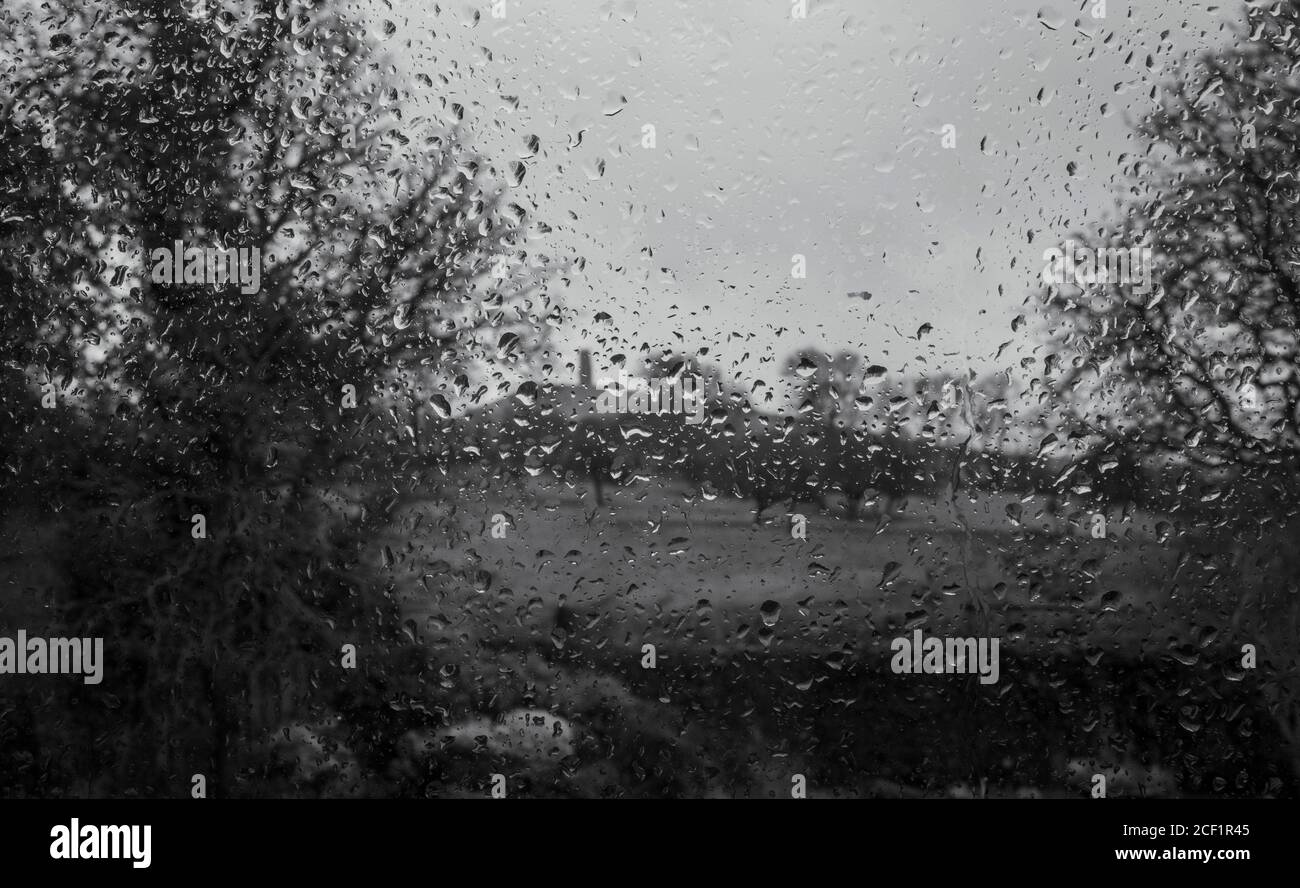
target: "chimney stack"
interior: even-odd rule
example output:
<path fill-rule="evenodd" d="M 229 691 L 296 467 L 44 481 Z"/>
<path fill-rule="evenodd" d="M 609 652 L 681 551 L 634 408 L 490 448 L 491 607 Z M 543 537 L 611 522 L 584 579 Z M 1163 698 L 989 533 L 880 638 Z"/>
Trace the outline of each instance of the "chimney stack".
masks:
<path fill-rule="evenodd" d="M 592 389 L 594 384 L 592 371 L 591 354 L 587 348 L 580 351 L 579 370 L 579 382 L 581 387 L 586 390 Z"/>

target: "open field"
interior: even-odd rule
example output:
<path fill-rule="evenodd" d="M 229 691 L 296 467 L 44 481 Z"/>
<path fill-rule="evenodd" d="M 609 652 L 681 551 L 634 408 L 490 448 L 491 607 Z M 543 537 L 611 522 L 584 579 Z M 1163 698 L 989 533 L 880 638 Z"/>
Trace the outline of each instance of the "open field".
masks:
<path fill-rule="evenodd" d="M 390 555 L 411 570 L 402 600 L 412 631 L 450 662 L 473 646 L 509 675 L 475 705 L 499 713 L 534 706 L 549 731 L 589 738 L 550 752 L 593 781 L 583 792 L 781 793 L 790 773 L 805 773 L 822 791 L 861 794 L 1082 794 L 1091 773 L 1112 774 L 1112 794 L 1276 793 L 1292 786 L 1285 758 L 1253 683 L 1234 668 L 1234 638 L 1205 631 L 1204 620 L 1217 604 L 1196 599 L 1198 576 L 1243 558 L 1179 536 L 1173 523 L 1137 512 L 1110 522 L 1106 540 L 1089 536 L 1089 515 L 1058 518 L 1007 495 L 962 495 L 956 502 L 913 499 L 890 519 L 872 512 L 856 523 L 806 505 L 807 539 L 792 539 L 790 514 L 777 510 L 756 525 L 749 505 L 651 484 L 620 489 L 599 509 L 584 490 L 534 484 L 460 497 L 455 513 L 421 521 L 426 528 L 457 528 L 458 540 L 416 534 Z M 1001 637 L 1002 679 L 990 688 L 970 676 L 896 676 L 889 670 L 890 640 L 920 627 L 928 635 Z M 700 758 L 696 784 L 635 788 L 614 781 L 647 730 L 681 755 Z M 655 646 L 656 669 L 641 668 L 645 643 Z M 626 718 L 640 726 L 628 733 L 614 727 Z M 494 538 L 494 515 L 508 522 Z M 518 670 L 532 675 L 521 693 Z"/>
<path fill-rule="evenodd" d="M 597 508 L 588 489 L 532 481 L 395 504 L 391 536 L 375 555 L 391 578 L 412 640 L 426 653 L 408 667 L 425 690 L 394 713 L 403 742 L 369 749 L 369 760 L 404 794 L 481 795 L 488 774 L 505 772 L 522 793 L 538 795 L 785 795 L 794 773 L 806 776 L 811 795 L 1086 795 L 1092 774 L 1106 774 L 1111 795 L 1296 795 L 1289 751 L 1269 715 L 1261 677 L 1235 669 L 1240 639 L 1223 603 L 1201 599 L 1201 583 L 1249 592 L 1251 554 L 1182 534 L 1173 522 L 1141 512 L 1110 514 L 1107 539 L 1092 539 L 1090 514 L 1046 515 L 1037 501 L 986 493 L 903 503 L 893 516 L 869 509 L 860 521 L 845 520 L 839 507 L 802 506 L 807 538 L 792 537 L 793 516 L 777 508 L 755 523 L 750 504 L 652 483 L 618 488 Z M 46 625 L 64 582 L 43 555 L 66 545 L 57 516 L 13 511 L 5 527 L 3 622 L 32 629 Z M 999 682 L 990 687 L 971 675 L 897 676 L 889 669 L 890 641 L 918 628 L 930 636 L 989 636 L 1001 639 Z M 357 774 L 344 744 L 319 725 L 293 728 L 299 773 Z M 642 667 L 647 644 L 654 645 L 655 667 Z"/>

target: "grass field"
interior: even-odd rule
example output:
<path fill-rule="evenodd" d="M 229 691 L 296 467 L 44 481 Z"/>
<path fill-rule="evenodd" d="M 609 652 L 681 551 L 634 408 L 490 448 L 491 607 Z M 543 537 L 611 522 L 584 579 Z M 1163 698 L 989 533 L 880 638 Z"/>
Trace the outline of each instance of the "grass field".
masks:
<path fill-rule="evenodd" d="M 1205 541 L 1181 536 L 1173 521 L 1137 512 L 1111 515 L 1106 539 L 1092 539 L 1090 514 L 1057 517 L 1009 495 L 962 495 L 955 501 L 914 498 L 888 518 L 871 509 L 860 522 L 845 520 L 840 509 L 805 506 L 806 539 L 792 539 L 790 513 L 774 510 L 756 524 L 749 503 L 707 499 L 681 485 L 620 487 L 598 508 L 588 489 L 533 483 L 460 496 L 454 512 L 430 506 L 426 528 L 456 529 L 402 542 L 413 573 L 403 601 L 414 631 L 449 661 L 475 647 L 507 675 L 461 719 L 534 711 L 537 723 L 565 738 L 564 748 L 548 747 L 566 776 L 541 783 L 606 793 L 783 794 L 797 771 L 823 793 L 990 795 L 1084 794 L 1092 773 L 1108 774 L 1112 794 L 1286 793 L 1294 790 L 1285 755 L 1249 677 L 1233 674 L 1232 638 L 1206 635 L 1202 622 L 1209 604 L 1193 594 L 1207 569 L 1241 553 L 1193 551 Z M 1002 677 L 996 686 L 979 685 L 973 676 L 896 676 L 888 669 L 889 640 L 919 627 L 928 635 L 1001 637 Z M 537 730 L 515 730 L 519 753 L 504 739 L 486 752 L 540 771 Z M 657 781 L 643 746 L 647 734 L 671 749 Z M 435 586 L 414 580 L 431 563 L 442 581 Z M 655 645 L 656 669 L 641 668 L 644 644 Z"/>
<path fill-rule="evenodd" d="M 1106 776 L 1109 795 L 1297 795 L 1292 751 L 1267 710 L 1266 677 L 1235 668 L 1242 635 L 1226 600 L 1250 592 L 1252 553 L 1188 532 L 1166 516 L 1109 513 L 1106 539 L 1092 538 L 1092 513 L 1047 514 L 1035 499 L 983 493 L 905 501 L 892 516 L 871 507 L 859 521 L 846 520 L 841 504 L 801 506 L 806 538 L 795 538 L 791 513 L 775 508 L 755 522 L 751 503 L 704 496 L 682 484 L 644 482 L 612 489 L 598 507 L 590 489 L 534 480 L 518 485 L 465 479 L 442 491 L 394 498 L 391 534 L 373 553 L 393 587 L 420 657 L 410 663 L 417 696 L 393 702 L 397 742 L 348 753 L 341 722 L 293 726 L 298 788 L 310 773 L 313 792 L 354 792 L 333 782 L 344 776 L 376 793 L 482 796 L 492 774 L 505 774 L 514 793 L 530 795 L 785 796 L 801 774 L 811 795 L 898 796 L 1086 796 L 1096 773 Z M 48 624 L 62 582 L 43 557 L 60 525 L 13 512 L 5 525 L 3 622 L 32 629 Z M 973 675 L 895 675 L 889 667 L 890 641 L 917 628 L 932 636 L 987 636 L 1001 639 L 999 681 L 985 686 Z M 655 668 L 645 668 L 646 644 L 654 646 Z"/>

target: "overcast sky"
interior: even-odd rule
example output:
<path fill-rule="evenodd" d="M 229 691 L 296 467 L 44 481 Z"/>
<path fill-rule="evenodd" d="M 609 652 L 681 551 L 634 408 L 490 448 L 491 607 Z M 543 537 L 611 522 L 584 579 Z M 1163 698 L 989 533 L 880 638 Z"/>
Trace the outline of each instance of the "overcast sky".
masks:
<path fill-rule="evenodd" d="M 1193 0 L 1107 0 L 1104 20 L 1090 16 L 1096 0 L 1025 5 L 969 0 L 810 1 L 807 20 L 793 20 L 791 0 L 670 1 L 506 0 L 504 20 L 491 18 L 491 0 L 435 6 L 428 0 L 396 0 L 375 8 L 376 34 L 389 19 L 397 29 L 383 44 L 411 75 L 428 74 L 436 85 L 415 107 L 419 113 L 442 114 L 440 100 L 461 103 L 474 145 L 500 168 L 526 154 L 529 135 L 541 140 L 519 191 L 554 230 L 539 248 L 588 260 L 564 298 L 576 315 L 564 344 L 588 343 L 601 355 L 651 346 L 708 347 L 724 366 L 745 377 L 769 377 L 789 353 L 804 345 L 853 349 L 894 372 L 1013 368 L 1033 350 L 1010 327 L 1041 273 L 1043 245 L 1113 214 L 1123 152 L 1135 150 L 1130 124 L 1151 106 L 1151 91 L 1187 53 L 1230 43 L 1241 5 Z M 807 256 L 807 279 L 791 279 L 791 255 Z M 641 147 L 644 124 L 656 127 L 657 147 Z M 956 148 L 942 147 L 944 124 L 955 126 Z M 608 324 L 589 323 L 600 310 L 613 316 Z M 873 299 L 849 299 L 848 292 L 866 290 Z M 600 331 L 620 337 L 596 343 Z"/>

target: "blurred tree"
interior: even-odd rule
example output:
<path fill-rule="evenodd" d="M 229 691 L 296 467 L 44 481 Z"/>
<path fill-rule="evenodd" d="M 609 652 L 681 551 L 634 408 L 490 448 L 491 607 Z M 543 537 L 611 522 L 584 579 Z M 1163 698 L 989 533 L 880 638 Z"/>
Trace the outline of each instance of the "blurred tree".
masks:
<path fill-rule="evenodd" d="M 92 746 L 106 776 L 96 791 L 186 792 L 190 773 L 206 772 L 213 795 L 235 793 L 243 753 L 300 707 L 308 687 L 338 667 L 339 645 L 374 637 L 376 615 L 393 611 L 368 539 L 388 519 L 377 498 L 404 476 L 418 483 L 419 414 L 408 405 L 444 388 L 455 367 L 517 364 L 536 346 L 550 302 L 539 287 L 541 260 L 526 253 L 527 212 L 508 198 L 484 163 L 461 148 L 454 130 L 404 123 L 402 91 L 358 24 L 319 4 L 313 9 L 266 1 L 201 5 L 176 2 L 53 0 L 0 13 L 5 65 L 0 72 L 0 196 L 0 284 L 4 289 L 4 403 L 30 447 L 9 434 L 6 468 L 20 479 L 47 478 L 55 507 L 68 517 L 66 564 L 73 585 L 60 603 L 75 634 L 106 636 L 110 661 L 106 686 L 126 710 L 98 723 Z M 261 264 L 260 288 L 155 279 L 155 251 L 175 246 L 250 250 Z M 42 381 L 58 381 L 60 410 L 39 410 Z M 25 433 L 40 422 L 44 438 Z"/>
<path fill-rule="evenodd" d="M 832 356 L 810 349 L 803 349 L 787 358 L 785 369 L 785 375 L 790 384 L 798 413 L 816 424 L 844 428 L 856 422 L 855 400 L 862 390 L 863 358 L 850 351 L 842 351 Z"/>
<path fill-rule="evenodd" d="M 1160 106 L 1140 126 L 1145 149 L 1128 154 L 1131 192 L 1121 219 L 1086 238 L 1095 246 L 1152 248 L 1150 288 L 1142 279 L 1049 287 L 1045 295 L 1052 346 L 1047 368 L 1072 425 L 1101 442 L 1093 456 L 1118 467 L 1101 475 L 1102 494 L 1118 495 L 1130 484 L 1133 460 L 1156 452 L 1171 454 L 1184 463 L 1274 476 L 1280 467 L 1289 481 L 1285 495 L 1269 503 L 1237 502 L 1238 529 L 1244 534 L 1269 519 L 1293 520 L 1299 503 L 1295 495 L 1300 453 L 1300 224 L 1300 94 L 1294 74 L 1300 59 L 1300 7 L 1293 1 L 1248 6 L 1246 27 L 1232 48 L 1202 54 L 1176 73 L 1159 94 Z M 1279 586 L 1270 604 L 1259 604 L 1262 623 L 1285 628 L 1273 641 L 1273 670 L 1265 687 L 1273 695 L 1278 723 L 1293 743 L 1300 771 L 1300 650 L 1296 643 L 1300 601 L 1292 585 L 1296 566 L 1287 553 L 1272 551 L 1276 579 L 1241 578 Z M 1227 499 L 1214 502 L 1216 514 L 1230 507 Z M 1116 453 L 1113 441 L 1130 442 Z"/>
<path fill-rule="evenodd" d="M 1300 306 L 1299 241 L 1300 187 L 1293 174 L 1300 156 L 1300 102 L 1291 73 L 1300 55 L 1297 6 L 1290 2 L 1250 9 L 1251 36 L 1231 50 L 1204 55 L 1163 89 L 1161 106 L 1140 127 L 1149 148 L 1131 157 L 1132 196 L 1123 219 L 1093 239 L 1099 247 L 1149 245 L 1153 251 L 1152 289 L 1125 282 L 1053 288 L 1046 293 L 1057 344 L 1058 383 L 1067 390 L 1090 387 L 1096 396 L 1076 399 L 1084 421 L 1101 424 L 1109 419 L 1141 433 L 1146 445 L 1175 448 L 1192 457 L 1238 459 L 1300 451 L 1300 347 L 1295 330 Z"/>

